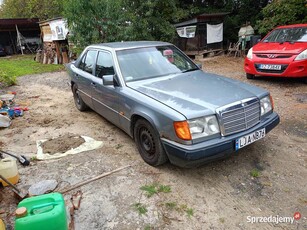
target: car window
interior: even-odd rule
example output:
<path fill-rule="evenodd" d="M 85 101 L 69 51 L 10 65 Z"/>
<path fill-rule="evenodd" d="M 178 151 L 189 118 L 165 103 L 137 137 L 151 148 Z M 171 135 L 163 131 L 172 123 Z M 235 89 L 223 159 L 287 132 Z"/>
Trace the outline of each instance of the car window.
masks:
<path fill-rule="evenodd" d="M 298 42 L 306 42 L 307 40 L 307 27 L 296 27 L 292 28 L 288 28 L 276 29 L 271 32 L 264 40 L 263 42 Z"/>
<path fill-rule="evenodd" d="M 101 51 L 101 52 L 98 53 L 98 56 L 95 69 L 95 76 L 101 78 L 105 75 L 114 75 L 114 67 L 112 55 L 110 53 Z"/>
<path fill-rule="evenodd" d="M 80 63 L 79 68 L 91 74 L 92 74 L 96 56 L 97 52 L 98 51 L 93 50 L 89 50 L 82 58 Z"/>
<path fill-rule="evenodd" d="M 185 56 L 176 48 L 173 46 L 159 46 L 155 47 L 151 47 L 139 48 L 124 50 L 117 51 L 117 55 L 121 71 L 122 74 L 126 82 L 134 81 L 163 76 L 180 73 L 193 70 L 198 70 L 199 68 Z"/>

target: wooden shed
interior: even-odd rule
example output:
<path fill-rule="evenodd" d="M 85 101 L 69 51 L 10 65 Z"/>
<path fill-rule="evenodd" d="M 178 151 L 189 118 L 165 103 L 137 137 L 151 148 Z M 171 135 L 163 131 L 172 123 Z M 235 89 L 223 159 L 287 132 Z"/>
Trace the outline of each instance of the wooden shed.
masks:
<path fill-rule="evenodd" d="M 191 56 L 201 55 L 202 56 L 208 53 L 219 52 L 223 50 L 223 23 L 225 16 L 230 13 L 216 13 L 208 14 L 204 13 L 204 14 L 199 15 L 192 19 L 179 23 L 175 24 L 178 36 L 175 42 L 176 45 L 188 55 Z"/>
<path fill-rule="evenodd" d="M 67 37 L 69 32 L 67 27 L 66 22 L 63 18 L 55 18 L 50 20 L 40 21 L 39 24 L 41 31 L 41 36 L 43 40 L 43 48 L 41 54 L 37 54 L 37 60 L 45 64 L 61 64 L 69 62 L 68 53 L 68 42 Z"/>

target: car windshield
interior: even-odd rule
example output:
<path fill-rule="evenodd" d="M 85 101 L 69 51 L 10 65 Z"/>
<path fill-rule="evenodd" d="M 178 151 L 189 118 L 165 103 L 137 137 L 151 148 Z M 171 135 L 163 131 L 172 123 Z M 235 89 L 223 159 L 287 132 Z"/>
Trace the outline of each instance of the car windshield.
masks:
<path fill-rule="evenodd" d="M 294 28 L 286 28 L 276 29 L 271 32 L 263 41 L 264 42 L 280 42 L 278 43 L 287 42 L 307 42 L 307 27 L 296 27 Z"/>
<path fill-rule="evenodd" d="M 117 51 L 117 55 L 120 68 L 123 76 L 126 82 L 141 80 L 163 76 L 167 75 L 180 73 L 199 69 L 195 64 L 179 51 L 176 47 L 172 46 L 158 46 L 156 47 L 151 47 L 139 48 Z"/>

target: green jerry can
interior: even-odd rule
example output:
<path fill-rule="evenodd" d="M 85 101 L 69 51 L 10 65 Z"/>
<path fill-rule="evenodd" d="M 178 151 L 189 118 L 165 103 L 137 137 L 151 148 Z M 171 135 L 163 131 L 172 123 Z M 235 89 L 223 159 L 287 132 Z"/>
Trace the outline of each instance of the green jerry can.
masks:
<path fill-rule="evenodd" d="M 27 198 L 21 201 L 18 205 L 16 212 L 15 226 L 15 230 L 67 230 L 68 228 L 66 210 L 64 199 L 61 193 L 51 193 L 38 196 Z"/>

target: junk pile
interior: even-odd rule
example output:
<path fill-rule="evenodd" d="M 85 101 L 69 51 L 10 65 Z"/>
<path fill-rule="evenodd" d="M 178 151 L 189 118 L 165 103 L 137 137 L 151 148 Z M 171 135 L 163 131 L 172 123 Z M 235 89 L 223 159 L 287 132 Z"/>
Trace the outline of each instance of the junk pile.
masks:
<path fill-rule="evenodd" d="M 17 117 L 23 116 L 24 112 L 24 111 L 28 111 L 28 108 L 26 107 L 23 108 L 15 103 L 15 100 L 16 92 L 9 92 L 6 94 L 0 95 L 0 128 L 3 127 L 9 127 L 11 124 L 12 118 L 13 120 L 16 116 Z"/>
<path fill-rule="evenodd" d="M 82 181 L 76 184 L 56 190 L 58 184 L 56 180 L 44 180 L 30 186 L 28 190 L 18 188 L 14 184 L 18 184 L 19 176 L 18 169 L 16 163 L 16 158 L 0 162 L 3 166 L 0 170 L 0 183 L 4 186 L 10 186 L 15 194 L 16 198 L 20 200 L 14 213 L 9 214 L 6 216 L 14 216 L 15 221 L 14 228 L 16 230 L 75 230 L 74 219 L 75 219 L 74 214 L 76 210 L 79 210 L 83 193 L 80 189 L 73 193 L 70 198 L 71 204 L 65 202 L 63 195 L 74 190 L 97 180 L 108 176 L 112 174 L 131 167 L 131 165 L 124 166 L 116 169 Z M 0 214 L 0 230 L 10 229 L 11 225 L 6 225 Z"/>

